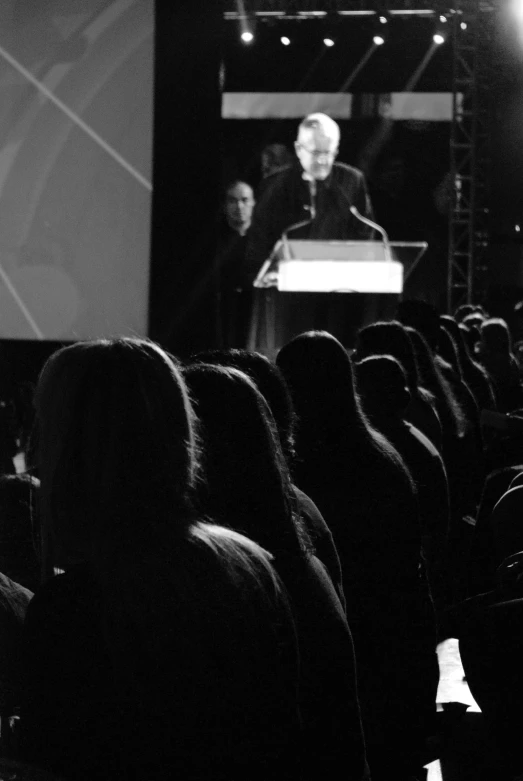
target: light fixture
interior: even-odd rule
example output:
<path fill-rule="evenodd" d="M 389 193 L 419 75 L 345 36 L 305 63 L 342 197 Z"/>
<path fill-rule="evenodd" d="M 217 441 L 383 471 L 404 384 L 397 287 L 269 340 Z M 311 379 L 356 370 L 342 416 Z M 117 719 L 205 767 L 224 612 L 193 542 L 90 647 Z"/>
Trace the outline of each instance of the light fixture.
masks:
<path fill-rule="evenodd" d="M 254 39 L 254 36 L 252 32 L 248 30 L 246 30 L 241 33 L 241 38 L 242 42 L 246 44 L 250 44 Z"/>
<path fill-rule="evenodd" d="M 386 41 L 388 37 L 388 26 L 389 20 L 388 15 L 384 12 L 377 12 L 372 22 L 373 32 L 373 44 L 376 46 L 382 46 Z"/>
<path fill-rule="evenodd" d="M 329 48 L 335 46 L 335 40 L 331 37 L 324 37 L 323 40 L 324 45 Z"/>
<path fill-rule="evenodd" d="M 290 46 L 291 44 L 291 40 L 288 36 L 284 35 L 283 34 L 280 38 L 280 41 L 283 46 Z"/>
<path fill-rule="evenodd" d="M 445 43 L 447 39 L 449 28 L 447 17 L 441 14 L 435 26 L 433 34 L 433 41 L 435 45 L 439 46 Z"/>

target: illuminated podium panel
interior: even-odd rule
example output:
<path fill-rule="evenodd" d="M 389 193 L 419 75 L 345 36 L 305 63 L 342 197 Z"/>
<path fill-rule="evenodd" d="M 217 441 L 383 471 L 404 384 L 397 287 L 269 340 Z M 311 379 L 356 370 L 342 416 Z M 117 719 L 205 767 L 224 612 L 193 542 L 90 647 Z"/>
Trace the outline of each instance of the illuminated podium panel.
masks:
<path fill-rule="evenodd" d="M 403 288 L 403 265 L 395 261 L 362 261 L 310 260 L 293 260 L 280 263 L 277 287 L 281 292 L 370 293 L 401 293 Z"/>
<path fill-rule="evenodd" d="M 389 248 L 381 242 L 365 241 L 322 241 L 302 240 L 296 241 L 279 242 L 274 251 L 274 260 L 277 264 L 278 274 L 277 289 L 283 292 L 287 292 L 401 293 L 403 288 L 403 265 L 392 259 Z"/>

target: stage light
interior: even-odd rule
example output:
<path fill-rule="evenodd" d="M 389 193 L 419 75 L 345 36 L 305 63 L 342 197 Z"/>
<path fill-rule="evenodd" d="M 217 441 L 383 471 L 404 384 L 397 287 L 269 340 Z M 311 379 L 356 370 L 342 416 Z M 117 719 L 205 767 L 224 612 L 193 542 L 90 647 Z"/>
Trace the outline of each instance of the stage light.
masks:
<path fill-rule="evenodd" d="M 388 27 L 389 17 L 383 12 L 379 13 L 377 12 L 372 21 L 372 31 L 373 37 L 372 39 L 374 46 L 382 46 L 388 39 Z"/>
<path fill-rule="evenodd" d="M 446 39 L 445 36 L 440 33 L 435 33 L 433 36 L 433 40 L 435 44 L 439 46 L 440 45 L 444 44 Z"/>
<path fill-rule="evenodd" d="M 281 36 L 280 39 L 281 44 L 285 46 L 287 46 L 291 45 L 291 40 L 289 37 L 285 36 Z"/>
<path fill-rule="evenodd" d="M 241 36 L 241 40 L 245 43 L 247 44 L 251 43 L 254 39 L 254 37 L 253 33 L 247 30 L 247 31 L 242 32 Z"/>
<path fill-rule="evenodd" d="M 461 30 L 465 31 L 466 30 L 468 26 L 466 22 L 461 22 L 460 25 Z"/>
<path fill-rule="evenodd" d="M 447 23 L 447 17 L 443 15 L 440 15 L 439 17 L 439 21 L 443 24 Z"/>
<path fill-rule="evenodd" d="M 324 45 L 329 48 L 334 46 L 336 44 L 335 43 L 334 39 L 329 37 L 325 37 L 323 40 Z"/>

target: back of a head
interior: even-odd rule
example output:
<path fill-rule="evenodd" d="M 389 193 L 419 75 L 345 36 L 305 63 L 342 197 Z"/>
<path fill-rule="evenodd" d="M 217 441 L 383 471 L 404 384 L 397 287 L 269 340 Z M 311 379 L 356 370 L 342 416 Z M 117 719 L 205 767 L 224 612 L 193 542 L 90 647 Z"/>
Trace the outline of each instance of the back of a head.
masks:
<path fill-rule="evenodd" d="M 323 478 L 335 481 L 342 478 L 347 486 L 349 479 L 356 485 L 374 464 L 377 468 L 386 468 L 386 462 L 397 460 L 397 455 L 380 433 L 371 427 L 362 409 L 359 397 L 355 386 L 350 358 L 340 342 L 327 332 L 311 331 L 299 335 L 281 349 L 276 360 L 289 386 L 298 418 L 296 441 L 297 460 L 308 470 L 317 470 L 319 479 Z"/>
<path fill-rule="evenodd" d="M 475 311 L 465 316 L 462 320 L 461 323 L 468 328 L 476 327 L 480 328 L 486 318 L 479 312 Z"/>
<path fill-rule="evenodd" d="M 480 331 L 481 335 L 482 351 L 486 350 L 491 353 L 496 353 L 508 357 L 511 352 L 511 339 L 509 329 L 507 324 L 502 318 L 490 318 L 482 322 Z"/>
<path fill-rule="evenodd" d="M 322 397 L 325 393 L 338 392 L 343 393 L 352 385 L 352 371 L 349 357 L 343 346 L 336 338 L 326 331 L 309 331 L 298 335 L 280 349 L 276 359 L 276 364 L 281 371 L 290 389 L 292 396 L 297 395 L 302 401 L 307 397 Z"/>
<path fill-rule="evenodd" d="M 284 143 L 273 143 L 266 146 L 262 149 L 261 156 L 262 175 L 265 177 L 292 163 L 293 161 L 293 155 Z"/>
<path fill-rule="evenodd" d="M 403 325 L 411 327 L 420 332 L 427 342 L 432 351 L 436 351 L 438 345 L 439 335 L 439 315 L 436 309 L 432 305 L 420 300 L 408 300 L 399 303 L 397 309 L 397 318 Z"/>
<path fill-rule="evenodd" d="M 395 358 L 389 355 L 380 355 L 366 358 L 356 364 L 356 370 L 357 384 L 363 398 L 363 405 L 371 420 L 400 419 L 410 400 L 410 394 L 407 387 L 407 379 L 403 368 Z"/>
<path fill-rule="evenodd" d="M 454 317 L 458 324 L 459 323 L 463 322 L 464 318 L 471 314 L 482 311 L 482 307 L 474 304 L 462 304 L 455 310 Z"/>
<path fill-rule="evenodd" d="M 268 358 L 260 353 L 239 349 L 229 349 L 227 350 L 215 350 L 202 353 L 195 356 L 194 361 L 223 366 L 229 366 L 239 369 L 252 379 L 269 406 L 277 427 L 283 451 L 288 458 L 292 456 L 293 444 L 293 434 L 295 423 L 295 415 L 291 397 L 285 381 L 279 368 L 270 362 Z"/>
<path fill-rule="evenodd" d="M 349 356 L 339 341 L 329 333 L 324 331 L 309 331 L 299 335 L 282 347 L 277 356 L 276 363 L 283 375 L 289 388 L 298 419 L 297 437 L 302 436 L 305 428 L 319 430 L 333 433 L 341 428 L 346 431 L 348 427 L 358 428 L 362 426 L 362 416 L 354 386 L 352 368 Z"/>
<path fill-rule="evenodd" d="M 42 503 L 42 519 L 48 542 L 52 535 L 65 558 L 82 559 L 101 546 L 115 550 L 120 546 L 129 552 L 156 541 L 156 536 L 185 534 L 191 514 L 190 499 L 197 472 L 197 451 L 193 411 L 179 370 L 161 349 L 153 343 L 138 339 L 116 339 L 79 343 L 59 350 L 46 363 L 40 377 L 35 397 Z"/>
<path fill-rule="evenodd" d="M 293 529 L 292 512 L 293 497 L 289 475 L 270 410 L 263 396 L 246 374 L 235 368 L 204 364 L 195 364 L 185 369 L 185 375 L 202 427 L 205 484 L 201 490 L 203 511 L 219 523 L 231 525 L 264 546 L 273 553 L 289 546 L 296 549 L 296 534 Z"/>
<path fill-rule="evenodd" d="M 415 356 L 411 342 L 403 325 L 397 321 L 383 322 L 379 321 L 361 329 L 358 333 L 357 344 L 357 359 L 361 360 L 372 355 L 391 355 L 399 362 L 407 377 L 408 385 L 411 392 L 415 392 L 419 383 L 418 373 Z"/>

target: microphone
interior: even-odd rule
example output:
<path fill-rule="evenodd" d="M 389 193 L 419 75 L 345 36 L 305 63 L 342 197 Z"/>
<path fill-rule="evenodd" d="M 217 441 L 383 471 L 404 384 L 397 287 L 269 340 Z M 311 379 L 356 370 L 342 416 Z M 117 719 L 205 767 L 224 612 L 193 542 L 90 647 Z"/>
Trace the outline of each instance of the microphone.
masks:
<path fill-rule="evenodd" d="M 310 205 L 303 207 L 308 210 L 310 215 L 307 219 L 299 221 L 290 225 L 282 232 L 280 240 L 283 250 L 283 256 L 284 260 L 291 260 L 288 236 L 290 232 L 296 230 L 309 224 L 315 219 L 316 213 L 316 201 L 317 184 L 315 179 L 309 174 L 303 171 L 302 179 L 308 182 L 310 197 Z M 273 262 L 277 245 L 276 244 L 269 258 L 264 262 L 253 283 L 254 287 L 266 287 L 270 285 L 264 284 L 264 279 L 268 272 Z"/>
<path fill-rule="evenodd" d="M 310 204 L 307 208 L 309 209 L 311 216 L 311 221 L 315 219 L 316 213 L 316 200 L 317 186 L 316 179 L 310 174 L 303 172 L 302 179 L 307 182 L 309 186 Z"/>

